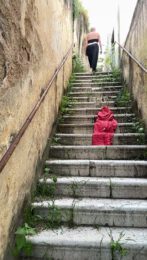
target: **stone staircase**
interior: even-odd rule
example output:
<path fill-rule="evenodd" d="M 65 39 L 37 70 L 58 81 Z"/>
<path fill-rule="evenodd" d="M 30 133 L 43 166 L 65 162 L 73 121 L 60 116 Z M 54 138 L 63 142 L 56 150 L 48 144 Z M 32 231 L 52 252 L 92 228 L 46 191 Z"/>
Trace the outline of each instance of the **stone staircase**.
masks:
<path fill-rule="evenodd" d="M 147 177 L 147 145 L 141 144 L 139 140 L 144 140 L 144 134 L 138 133 L 133 129 L 135 116 L 129 103 L 127 107 L 115 107 L 115 101 L 122 87 L 120 83 L 115 81 L 111 73 L 104 73 L 91 75 L 87 73 L 77 73 L 72 89 L 68 95 L 71 99 L 68 114 L 62 116 L 62 120 L 58 125 L 57 132 L 53 139 L 53 143 L 50 148 L 49 158 L 46 162 L 45 171 L 45 176 L 39 180 L 38 187 L 38 193 L 32 205 L 38 231 L 36 235 L 27 238 L 33 245 L 32 256 L 20 258 L 34 260 L 40 259 L 71 260 L 147 260 Z M 112 146 L 91 146 L 93 125 L 96 112 L 104 105 L 108 105 L 113 111 L 118 122 L 118 126 Z"/>

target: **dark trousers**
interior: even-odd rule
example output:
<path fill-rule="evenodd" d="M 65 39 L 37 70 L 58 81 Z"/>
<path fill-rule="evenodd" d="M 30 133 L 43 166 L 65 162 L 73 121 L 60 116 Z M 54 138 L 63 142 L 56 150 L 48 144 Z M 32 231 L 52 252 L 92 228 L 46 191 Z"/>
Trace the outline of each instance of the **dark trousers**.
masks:
<path fill-rule="evenodd" d="M 89 64 L 93 71 L 96 71 L 97 64 L 99 51 L 99 47 L 98 44 L 95 44 L 87 46 L 86 53 L 87 57 L 88 55 Z"/>

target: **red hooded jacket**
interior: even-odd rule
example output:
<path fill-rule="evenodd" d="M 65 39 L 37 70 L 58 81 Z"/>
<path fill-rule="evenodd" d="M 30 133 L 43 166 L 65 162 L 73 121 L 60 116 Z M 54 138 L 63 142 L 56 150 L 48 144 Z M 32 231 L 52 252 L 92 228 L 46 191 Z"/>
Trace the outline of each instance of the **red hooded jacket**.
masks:
<path fill-rule="evenodd" d="M 103 106 L 98 114 L 98 116 L 94 125 L 94 131 L 92 137 L 92 145 L 112 145 L 112 144 L 114 133 L 117 127 L 117 122 L 114 118 L 113 112 L 106 106 Z"/>

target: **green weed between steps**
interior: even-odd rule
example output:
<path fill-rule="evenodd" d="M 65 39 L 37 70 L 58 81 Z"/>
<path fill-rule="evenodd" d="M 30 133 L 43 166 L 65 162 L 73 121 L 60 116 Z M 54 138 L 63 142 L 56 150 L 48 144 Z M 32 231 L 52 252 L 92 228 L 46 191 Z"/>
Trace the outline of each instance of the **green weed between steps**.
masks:
<path fill-rule="evenodd" d="M 118 239 L 116 240 L 114 240 L 111 229 L 109 235 L 111 239 L 111 246 L 112 260 L 116 260 L 117 259 L 116 256 L 118 256 L 122 257 L 126 256 L 128 252 L 126 248 L 123 247 L 123 243 L 121 241 L 125 236 L 125 235 L 122 231 L 119 235 Z"/>
<path fill-rule="evenodd" d="M 75 182 L 74 181 L 71 185 L 72 195 L 75 199 L 76 198 L 78 197 L 77 193 L 79 188 L 77 183 Z"/>
<path fill-rule="evenodd" d="M 66 112 L 66 114 L 70 111 L 68 111 L 70 107 L 71 109 L 72 105 L 70 104 L 71 100 L 71 98 L 67 96 L 63 96 L 62 99 L 60 107 L 60 110 L 61 114 L 65 114 Z"/>
<path fill-rule="evenodd" d="M 75 198 L 79 198 L 80 194 L 80 192 L 82 189 L 82 188 L 86 186 L 87 182 L 88 181 L 82 181 L 79 183 L 76 182 L 76 181 L 72 181 L 74 182 L 70 185 L 70 188 L 72 192 L 72 197 Z"/>
<path fill-rule="evenodd" d="M 113 83 L 118 82 L 120 82 L 121 79 L 120 78 L 110 77 L 104 77 L 106 78 L 103 78 L 99 79 L 101 78 L 92 79 L 92 82 L 96 84 L 101 84 L 99 83 L 103 84 L 105 82 Z"/>
<path fill-rule="evenodd" d="M 52 205 L 49 205 L 48 208 L 48 215 L 45 219 L 44 222 L 47 228 L 54 229 L 60 227 L 62 223 L 62 213 L 60 209 L 60 208 L 55 205 L 54 201 L 53 200 Z"/>
<path fill-rule="evenodd" d="M 46 196 L 50 198 L 54 198 L 57 187 L 57 177 L 55 176 L 50 177 L 50 178 L 52 182 L 50 183 L 46 183 L 47 174 L 46 176 L 45 174 L 43 182 L 39 182 L 37 185 L 36 194 L 37 197 L 41 197 L 39 196 L 43 197 L 45 196 L 46 198 Z"/>
<path fill-rule="evenodd" d="M 78 55 L 74 54 L 73 57 L 73 73 L 84 72 L 85 72 L 85 70 L 80 58 Z"/>
<path fill-rule="evenodd" d="M 15 233 L 16 237 L 15 238 L 15 245 L 12 251 L 14 257 L 15 255 L 16 257 L 23 253 L 24 254 L 27 256 L 31 256 L 30 255 L 32 251 L 32 246 L 31 242 L 27 241 L 26 236 L 33 235 L 37 234 L 36 233 L 36 232 L 35 228 L 30 227 L 26 222 L 22 227 L 19 227 Z"/>
<path fill-rule="evenodd" d="M 113 68 L 112 71 L 112 76 L 115 81 L 121 81 L 122 79 L 121 70 L 118 68 Z"/>
<path fill-rule="evenodd" d="M 74 211 L 76 202 L 77 201 L 73 200 L 72 206 L 69 212 L 69 219 L 68 224 L 69 228 L 73 228 L 75 224 L 74 223 Z"/>
<path fill-rule="evenodd" d="M 62 138 L 58 137 L 56 137 L 56 136 L 52 138 L 51 143 L 52 145 L 56 145 L 60 144 L 60 139 Z"/>
<path fill-rule="evenodd" d="M 119 107 L 124 106 L 130 106 L 131 100 L 131 96 L 129 92 L 126 87 L 122 89 L 117 97 L 116 102 L 115 100 L 115 105 Z"/>
<path fill-rule="evenodd" d="M 138 133 L 144 133 L 145 132 L 145 128 L 144 124 L 142 120 L 137 120 L 139 121 L 135 121 L 133 124 L 132 129 L 133 130 Z"/>
<path fill-rule="evenodd" d="M 140 135 L 140 136 L 136 138 L 136 143 L 141 145 L 142 144 L 146 144 L 147 142 L 147 137 L 145 133 L 145 126 L 143 121 L 139 119 L 135 119 L 134 123 L 133 121 L 132 130 L 131 128 L 132 132 L 139 133 Z"/>

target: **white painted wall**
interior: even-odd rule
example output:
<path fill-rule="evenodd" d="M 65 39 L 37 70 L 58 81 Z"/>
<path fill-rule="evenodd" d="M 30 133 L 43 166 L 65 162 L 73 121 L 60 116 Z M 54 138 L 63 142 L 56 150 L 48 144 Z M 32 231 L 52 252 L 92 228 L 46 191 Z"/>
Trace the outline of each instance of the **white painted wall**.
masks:
<path fill-rule="evenodd" d="M 116 16 L 113 29 L 114 29 L 114 40 L 119 42 L 122 46 L 125 43 L 127 35 L 129 31 L 132 19 L 136 5 L 138 0 L 116 0 L 115 13 Z M 116 43 L 113 56 L 114 66 L 119 68 L 121 55 L 121 51 L 119 48 L 117 44 Z"/>
<path fill-rule="evenodd" d="M 120 43 L 123 44 L 124 44 L 125 41 L 129 30 L 133 15 L 137 2 L 137 0 L 117 0 L 118 2 L 119 11 L 120 15 Z"/>

